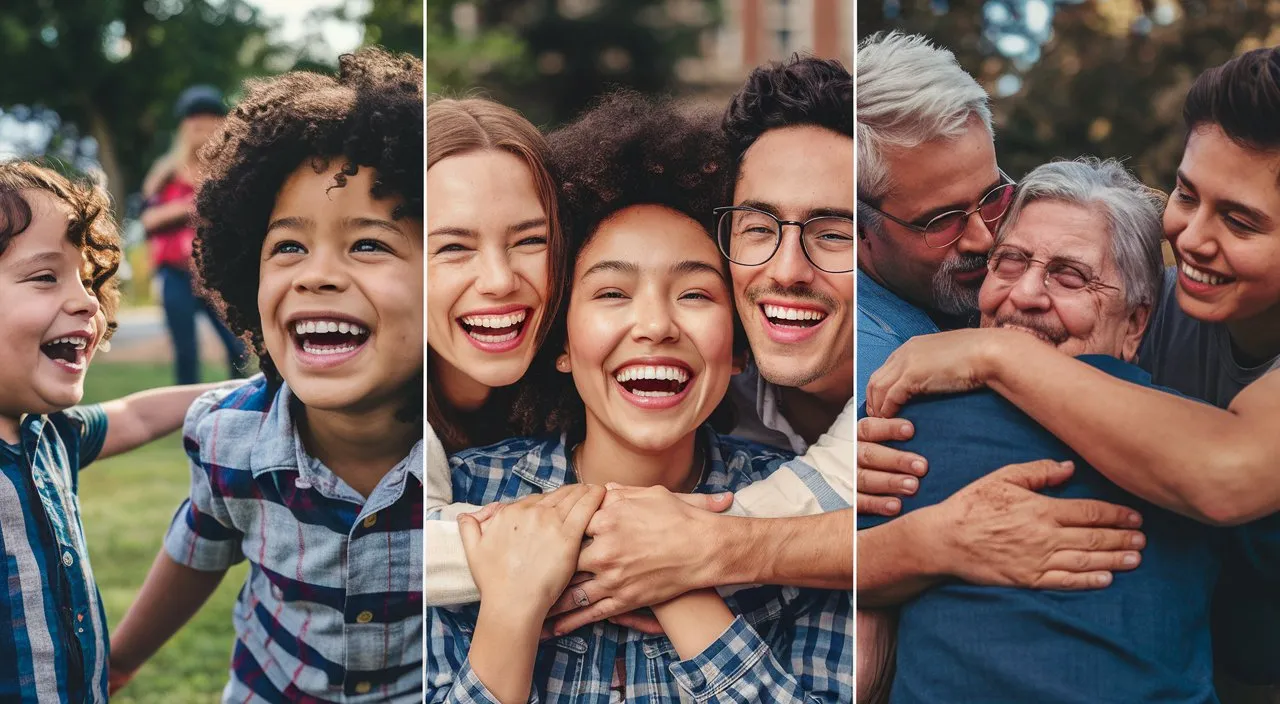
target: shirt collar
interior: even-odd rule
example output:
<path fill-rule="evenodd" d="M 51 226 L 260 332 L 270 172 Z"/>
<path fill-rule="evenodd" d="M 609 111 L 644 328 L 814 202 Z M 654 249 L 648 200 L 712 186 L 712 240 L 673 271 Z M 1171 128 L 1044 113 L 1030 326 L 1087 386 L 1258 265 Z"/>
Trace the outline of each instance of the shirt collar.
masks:
<path fill-rule="evenodd" d="M 513 476 L 545 492 L 550 492 L 566 484 L 569 478 L 568 450 L 581 441 L 581 437 L 563 434 L 534 446 L 519 459 L 511 470 Z M 711 477 L 723 474 L 727 471 L 719 443 L 719 436 L 709 424 L 704 424 L 697 430 L 699 443 L 705 449 L 706 465 L 704 475 L 696 488 L 700 488 L 705 484 L 718 484 Z"/>

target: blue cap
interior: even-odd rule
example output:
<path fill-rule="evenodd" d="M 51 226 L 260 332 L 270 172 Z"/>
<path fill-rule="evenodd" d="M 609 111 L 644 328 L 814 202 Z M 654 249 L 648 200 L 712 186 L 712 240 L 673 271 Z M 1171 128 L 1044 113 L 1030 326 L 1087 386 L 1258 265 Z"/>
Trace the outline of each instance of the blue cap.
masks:
<path fill-rule="evenodd" d="M 176 102 L 174 109 L 175 116 L 180 120 L 197 115 L 209 114 L 223 116 L 228 112 L 223 100 L 223 95 L 216 87 L 209 85 L 195 85 L 184 90 Z"/>

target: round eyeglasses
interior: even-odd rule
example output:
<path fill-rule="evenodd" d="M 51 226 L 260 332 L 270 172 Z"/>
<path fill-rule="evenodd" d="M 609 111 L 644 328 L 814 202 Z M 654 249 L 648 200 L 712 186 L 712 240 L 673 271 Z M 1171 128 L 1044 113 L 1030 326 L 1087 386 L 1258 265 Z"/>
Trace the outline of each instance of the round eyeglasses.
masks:
<path fill-rule="evenodd" d="M 804 221 L 781 220 L 769 213 L 745 206 L 715 208 L 713 212 L 718 216 L 717 241 L 722 254 L 733 263 L 745 266 L 759 266 L 770 260 L 780 248 L 785 225 L 799 227 L 801 248 L 806 258 L 817 268 L 828 273 L 847 273 L 854 270 L 854 222 L 852 218 L 840 216 L 817 216 Z"/>
<path fill-rule="evenodd" d="M 1053 293 L 1074 293 L 1087 289 L 1096 291 L 1101 290 L 1120 291 L 1119 287 L 1104 283 L 1085 266 L 1068 261 L 1055 259 L 1044 261 L 1031 258 L 1021 251 L 1007 247 L 999 247 L 988 256 L 988 268 L 991 275 L 1003 281 L 1011 283 L 1019 281 L 1033 264 L 1043 265 L 1045 274 L 1043 281 L 1046 289 Z"/>
<path fill-rule="evenodd" d="M 881 210 L 860 199 L 859 204 L 896 223 L 913 231 L 924 234 L 927 247 L 939 249 L 948 247 L 960 239 L 963 234 L 970 216 L 976 214 L 994 230 L 1007 211 L 1013 199 L 1017 185 L 1002 171 L 998 171 L 1005 182 L 993 188 L 982 196 L 975 208 L 969 211 L 959 210 L 948 211 L 931 218 L 924 226 L 905 221 Z"/>

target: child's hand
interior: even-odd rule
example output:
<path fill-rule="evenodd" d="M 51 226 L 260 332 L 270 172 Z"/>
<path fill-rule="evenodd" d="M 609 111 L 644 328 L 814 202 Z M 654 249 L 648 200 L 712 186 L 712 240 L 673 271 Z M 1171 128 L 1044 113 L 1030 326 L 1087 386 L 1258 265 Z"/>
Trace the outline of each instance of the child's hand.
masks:
<path fill-rule="evenodd" d="M 136 672 L 136 670 L 126 670 L 115 667 L 114 664 L 109 664 L 108 675 L 108 694 L 113 695 L 119 690 L 128 684 Z"/>
<path fill-rule="evenodd" d="M 563 591 L 573 575 L 586 526 L 604 498 L 605 490 L 599 486 L 573 484 L 544 495 L 530 496 L 502 507 L 487 519 L 483 532 L 474 516 L 467 514 L 459 516 L 458 524 L 470 568 L 484 602 L 491 599 L 510 604 L 527 604 L 529 611 L 541 620 Z"/>

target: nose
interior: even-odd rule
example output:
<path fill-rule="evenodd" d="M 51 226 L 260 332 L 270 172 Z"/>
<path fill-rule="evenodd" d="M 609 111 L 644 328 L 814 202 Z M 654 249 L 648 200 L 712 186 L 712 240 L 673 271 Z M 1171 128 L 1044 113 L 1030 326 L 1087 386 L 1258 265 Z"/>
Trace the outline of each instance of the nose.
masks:
<path fill-rule="evenodd" d="M 1218 253 L 1219 246 L 1215 231 L 1217 226 L 1216 215 L 1210 208 L 1199 207 L 1187 221 L 1185 227 L 1176 236 L 1177 248 L 1202 260 L 1212 260 Z"/>
<path fill-rule="evenodd" d="M 633 303 L 634 319 L 632 330 L 632 339 L 638 341 L 646 341 L 651 343 L 676 342 L 680 339 L 680 331 L 667 301 L 656 295 L 652 296 L 638 295 Z"/>
<path fill-rule="evenodd" d="M 479 259 L 479 270 L 476 277 L 475 284 L 476 290 L 483 295 L 501 298 L 514 293 L 519 287 L 519 281 L 509 262 L 505 249 L 500 251 L 490 250 L 481 252 Z"/>
<path fill-rule="evenodd" d="M 799 227 L 795 225 L 784 226 L 778 250 L 768 264 L 769 276 L 784 288 L 799 284 L 811 284 L 815 277 L 815 269 L 804 253 L 800 239 Z M 787 236 L 791 232 L 796 232 L 795 238 Z"/>
<path fill-rule="evenodd" d="M 344 291 L 349 285 L 349 278 L 344 268 L 339 260 L 340 256 L 332 253 L 317 252 L 310 255 L 302 265 L 295 279 L 295 289 L 300 292 L 317 293 L 327 293 Z"/>
<path fill-rule="evenodd" d="M 975 212 L 967 218 L 961 237 L 956 245 L 958 251 L 963 254 L 973 254 L 986 255 L 994 246 L 994 237 L 991 226 L 983 220 L 979 213 Z"/>
<path fill-rule="evenodd" d="M 101 305 L 97 297 L 91 293 L 90 288 L 83 283 L 79 283 L 71 288 L 71 292 L 63 309 L 69 314 L 77 317 L 92 318 L 97 316 L 101 309 Z"/>
<path fill-rule="evenodd" d="M 1052 306 L 1052 301 L 1047 289 L 1045 271 L 1037 266 L 1030 266 L 1020 279 L 1012 284 L 1008 294 L 1009 301 L 1018 310 L 1024 312 L 1041 312 L 1049 310 Z"/>

